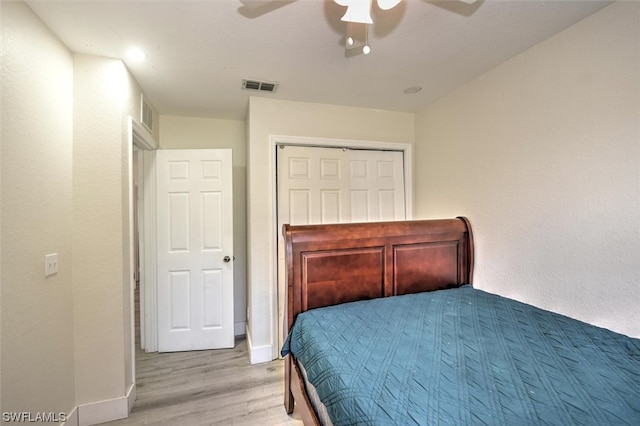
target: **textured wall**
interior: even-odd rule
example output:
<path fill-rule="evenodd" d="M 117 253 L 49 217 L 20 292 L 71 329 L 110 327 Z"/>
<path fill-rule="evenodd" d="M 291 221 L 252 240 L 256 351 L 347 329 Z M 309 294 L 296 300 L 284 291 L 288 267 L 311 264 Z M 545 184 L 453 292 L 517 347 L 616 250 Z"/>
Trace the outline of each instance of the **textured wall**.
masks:
<path fill-rule="evenodd" d="M 73 176 L 74 326 L 76 388 L 78 404 L 98 401 L 124 396 L 127 366 L 128 313 L 124 307 L 128 298 L 128 248 L 127 187 L 129 155 L 125 141 L 124 113 L 130 100 L 128 72 L 120 60 L 81 55 L 74 55 L 74 125 Z"/>
<path fill-rule="evenodd" d="M 616 2 L 561 33 L 519 55 L 416 115 L 416 144 L 415 211 L 417 217 L 468 216 L 474 227 L 477 247 L 476 284 L 480 287 L 640 338 L 640 161 L 640 2 Z"/>
<path fill-rule="evenodd" d="M 0 391 L 2 398 L 1 411 L 68 412 L 75 406 L 72 282 L 72 154 L 73 62 L 71 54 L 44 26 L 23 3 L 2 2 L 2 166 L 1 233 L 2 254 L 1 301 L 2 377 Z M 44 255 L 57 251 L 59 258 L 59 273 L 44 278 Z"/>
<path fill-rule="evenodd" d="M 123 397 L 133 379 L 128 227 L 129 145 L 126 117 L 139 109 L 140 91 L 121 61 L 80 55 L 74 57 L 23 3 L 11 2 L 2 5 L 2 300 L 2 411 L 70 412 L 76 405 Z M 59 254 L 59 273 L 44 278 L 44 255 L 54 252 Z"/>

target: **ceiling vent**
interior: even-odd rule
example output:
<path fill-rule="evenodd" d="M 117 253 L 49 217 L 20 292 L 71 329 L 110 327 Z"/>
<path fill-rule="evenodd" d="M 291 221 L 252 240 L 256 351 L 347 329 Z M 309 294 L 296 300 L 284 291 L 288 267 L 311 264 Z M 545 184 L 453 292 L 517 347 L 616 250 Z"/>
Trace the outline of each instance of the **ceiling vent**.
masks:
<path fill-rule="evenodd" d="M 246 90 L 252 90 L 268 92 L 275 92 L 279 83 L 254 80 L 243 79 L 242 84 L 242 88 Z"/>

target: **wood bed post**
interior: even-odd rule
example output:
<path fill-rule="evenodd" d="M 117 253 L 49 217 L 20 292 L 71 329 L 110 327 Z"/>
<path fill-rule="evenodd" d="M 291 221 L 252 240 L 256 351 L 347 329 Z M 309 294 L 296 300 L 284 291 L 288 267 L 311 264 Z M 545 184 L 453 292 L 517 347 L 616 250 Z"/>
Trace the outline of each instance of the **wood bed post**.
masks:
<path fill-rule="evenodd" d="M 293 395 L 291 391 L 291 364 L 292 362 L 291 355 L 287 355 L 285 358 L 285 381 L 284 404 L 287 414 L 292 414 L 294 410 L 294 400 Z"/>
<path fill-rule="evenodd" d="M 466 280 L 469 285 L 473 283 L 474 257 L 474 240 L 471 226 L 470 222 L 467 217 L 462 216 L 458 216 L 457 219 L 463 221 L 465 225 L 467 234 L 467 244 L 466 248 L 467 256 L 466 262 L 467 270 L 467 275 Z"/>
<path fill-rule="evenodd" d="M 285 300 L 285 331 L 284 329 L 285 335 L 287 335 L 291 326 L 292 316 L 292 300 L 289 300 L 292 289 L 289 287 L 292 286 L 293 276 L 291 241 L 289 237 L 289 229 L 290 225 L 284 224 L 282 230 L 285 243 L 285 264 L 288 266 L 285 274 L 285 286 L 287 293 Z M 285 378 L 284 401 L 284 405 L 287 413 L 290 414 L 294 412 L 294 399 L 291 389 L 292 371 L 292 359 L 290 354 L 285 356 Z"/>

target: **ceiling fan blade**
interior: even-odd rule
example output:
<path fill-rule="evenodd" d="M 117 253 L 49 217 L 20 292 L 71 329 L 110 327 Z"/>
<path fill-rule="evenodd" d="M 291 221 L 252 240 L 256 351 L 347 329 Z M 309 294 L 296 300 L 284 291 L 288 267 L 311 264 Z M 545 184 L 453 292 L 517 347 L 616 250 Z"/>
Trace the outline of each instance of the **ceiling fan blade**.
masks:
<path fill-rule="evenodd" d="M 275 1 L 273 0 L 239 0 L 240 3 L 244 6 L 252 9 L 265 6 L 266 5 Z"/>
<path fill-rule="evenodd" d="M 437 6 L 460 15 L 466 16 L 470 16 L 474 14 L 479 7 L 483 4 L 485 0 L 423 0 L 423 1 L 432 5 Z"/>
<path fill-rule="evenodd" d="M 246 17 L 251 18 L 255 18 L 287 5 L 296 1 L 297 0 L 238 0 L 242 5 L 238 10 L 240 14 Z"/>

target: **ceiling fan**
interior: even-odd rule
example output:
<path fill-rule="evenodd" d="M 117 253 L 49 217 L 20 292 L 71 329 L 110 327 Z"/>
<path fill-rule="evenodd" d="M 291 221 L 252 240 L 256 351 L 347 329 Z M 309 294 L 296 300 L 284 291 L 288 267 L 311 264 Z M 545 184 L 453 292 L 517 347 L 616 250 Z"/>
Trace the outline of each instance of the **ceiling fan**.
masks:
<path fill-rule="evenodd" d="M 400 4 L 402 0 L 333 0 L 336 4 L 347 8 L 344 16 L 342 16 L 341 21 L 353 24 L 364 24 L 364 44 L 362 48 L 362 53 L 369 54 L 371 50 L 368 41 L 368 27 L 374 23 L 371 16 L 371 10 L 374 3 L 383 11 L 389 10 Z M 297 0 L 239 0 L 246 9 L 245 11 L 239 10 L 244 15 L 250 17 L 256 17 L 292 3 Z M 453 12 L 467 16 L 472 15 L 485 0 L 423 0 L 423 1 L 446 9 Z M 347 33 L 345 39 L 347 50 L 355 47 L 354 37 L 350 33 L 350 28 L 347 26 Z"/>

